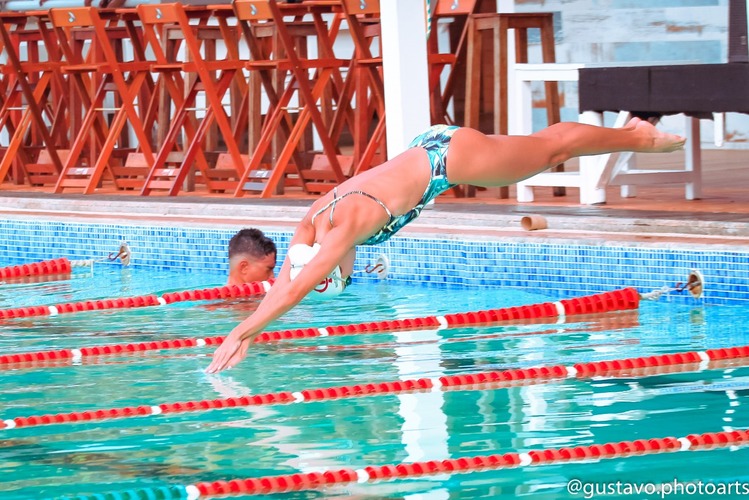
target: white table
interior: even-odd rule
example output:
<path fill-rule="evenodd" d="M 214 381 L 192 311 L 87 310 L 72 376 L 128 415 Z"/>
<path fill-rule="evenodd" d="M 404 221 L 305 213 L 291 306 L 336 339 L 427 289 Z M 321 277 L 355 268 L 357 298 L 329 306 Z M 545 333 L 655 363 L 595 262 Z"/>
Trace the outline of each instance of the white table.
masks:
<path fill-rule="evenodd" d="M 669 170 L 635 169 L 632 153 L 610 154 L 580 158 L 579 172 L 543 172 L 517 184 L 517 201 L 522 202 L 534 202 L 534 187 L 541 186 L 551 187 L 560 186 L 580 188 L 580 204 L 600 204 L 606 202 L 606 186 L 619 184 L 623 197 L 635 196 L 637 185 L 668 184 L 685 184 L 685 197 L 690 200 L 701 198 L 701 155 L 699 119 L 686 116 L 686 158 L 683 168 Z M 544 63 L 540 64 L 514 64 L 513 81 L 510 89 L 512 93 L 509 129 L 510 134 L 525 135 L 532 133 L 532 109 L 531 82 L 562 81 L 578 81 L 580 69 L 591 65 L 572 63 Z M 579 122 L 603 126 L 603 114 L 589 111 L 579 115 Z M 723 114 L 716 114 L 716 143 L 722 140 Z M 630 113 L 621 110 L 613 127 L 622 127 L 630 118 Z"/>

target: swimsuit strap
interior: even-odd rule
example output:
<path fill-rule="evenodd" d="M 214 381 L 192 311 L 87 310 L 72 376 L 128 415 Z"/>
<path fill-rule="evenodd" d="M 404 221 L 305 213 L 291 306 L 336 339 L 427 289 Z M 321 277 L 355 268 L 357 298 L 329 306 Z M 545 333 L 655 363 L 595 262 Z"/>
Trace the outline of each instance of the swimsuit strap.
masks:
<path fill-rule="evenodd" d="M 314 224 L 315 218 L 330 207 L 335 205 L 335 204 L 339 199 L 337 196 L 337 187 L 333 187 L 333 199 L 329 203 L 325 205 L 314 214 L 311 219 L 311 223 Z M 331 211 L 331 226 L 332 224 L 332 209 Z"/>
<path fill-rule="evenodd" d="M 313 224 L 316 217 L 329 208 L 331 208 L 329 216 L 329 220 L 332 227 L 333 223 L 333 215 L 336 203 L 346 197 L 352 194 L 357 194 L 365 196 L 378 203 L 386 212 L 389 218 L 393 218 L 392 214 L 386 205 L 381 200 L 370 194 L 360 190 L 356 190 L 350 191 L 338 197 L 337 194 L 336 188 L 333 188 L 333 199 L 319 210 L 312 216 L 311 221 Z"/>

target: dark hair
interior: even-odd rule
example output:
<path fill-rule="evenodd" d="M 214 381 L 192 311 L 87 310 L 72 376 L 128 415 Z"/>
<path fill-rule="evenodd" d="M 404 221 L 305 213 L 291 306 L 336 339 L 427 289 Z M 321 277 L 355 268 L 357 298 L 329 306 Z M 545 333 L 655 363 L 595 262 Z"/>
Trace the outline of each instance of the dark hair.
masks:
<path fill-rule="evenodd" d="M 255 228 L 250 228 L 241 230 L 230 239 L 228 247 L 228 255 L 230 259 L 236 255 L 247 255 L 254 258 L 261 258 L 267 255 L 277 253 L 276 245 L 271 239 L 265 236 L 263 232 Z"/>

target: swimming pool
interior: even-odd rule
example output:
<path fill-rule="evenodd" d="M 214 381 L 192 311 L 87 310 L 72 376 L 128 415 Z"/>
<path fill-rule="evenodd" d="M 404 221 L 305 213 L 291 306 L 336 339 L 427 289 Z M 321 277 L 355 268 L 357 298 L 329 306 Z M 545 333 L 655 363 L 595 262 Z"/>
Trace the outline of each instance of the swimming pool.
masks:
<path fill-rule="evenodd" d="M 34 498 L 119 493 L 109 498 L 160 498 L 167 486 L 330 470 L 580 446 L 749 428 L 742 406 L 748 403 L 749 370 L 738 361 L 727 364 L 691 365 L 622 376 L 571 377 L 512 384 L 342 398 L 296 404 L 271 404 L 0 430 L 0 490 L 5 498 Z M 749 314 L 740 297 L 727 305 L 680 296 L 642 303 L 639 309 L 577 318 L 464 328 L 432 329 L 293 340 L 257 346 L 242 364 L 220 377 L 203 374 L 213 348 L 207 347 L 90 358 L 72 362 L 6 367 L 0 380 L 4 419 L 50 413 L 238 397 L 310 389 L 556 365 L 748 345 L 744 320 Z M 555 498 L 566 497 L 569 482 L 577 478 L 589 488 L 604 484 L 667 483 L 677 479 L 680 484 L 746 482 L 747 447 L 733 446 L 719 449 L 517 467 L 460 474 L 445 473 L 388 481 L 352 482 L 306 491 L 279 494 L 284 498 Z M 225 334 L 252 309 L 252 299 L 232 302 L 195 302 L 148 308 L 89 312 L 0 322 L 0 345 L 4 353 Z M 608 286 L 597 281 L 570 293 L 551 288 L 444 282 L 426 287 L 398 277 L 408 266 L 395 256 L 395 278 L 381 283 L 365 276 L 338 301 L 321 304 L 304 303 L 273 325 L 272 329 L 333 325 L 469 311 L 552 301 Z M 67 281 L 0 288 L 0 308 L 139 294 L 218 285 L 225 280 L 220 268 L 198 267 L 190 272 L 156 264 L 128 268 L 98 264 L 92 276 L 84 274 Z M 71 257 L 91 257 L 104 251 L 92 246 Z M 465 245 L 450 241 L 433 243 L 449 248 L 465 253 Z M 662 285 L 682 270 L 663 267 Z M 413 241 L 400 241 L 420 254 L 431 250 Z M 0 265 L 17 261 L 17 255 L 5 255 Z"/>

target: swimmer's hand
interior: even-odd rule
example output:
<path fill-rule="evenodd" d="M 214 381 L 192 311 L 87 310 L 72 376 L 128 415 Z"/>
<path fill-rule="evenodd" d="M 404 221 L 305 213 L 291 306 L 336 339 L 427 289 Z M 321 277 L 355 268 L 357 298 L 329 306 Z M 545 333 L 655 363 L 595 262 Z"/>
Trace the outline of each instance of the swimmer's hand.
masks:
<path fill-rule="evenodd" d="M 246 356 L 250 341 L 249 339 L 240 340 L 230 334 L 224 340 L 217 350 L 214 353 L 212 363 L 205 369 L 206 373 L 217 373 L 226 369 L 230 369 L 243 360 Z"/>

